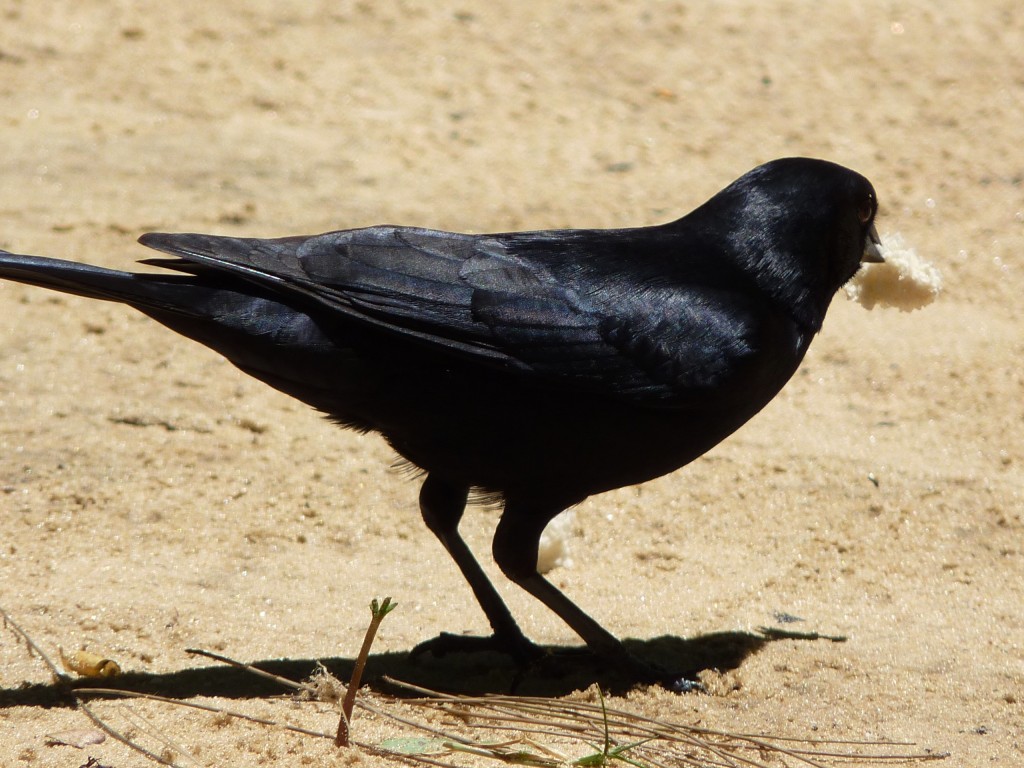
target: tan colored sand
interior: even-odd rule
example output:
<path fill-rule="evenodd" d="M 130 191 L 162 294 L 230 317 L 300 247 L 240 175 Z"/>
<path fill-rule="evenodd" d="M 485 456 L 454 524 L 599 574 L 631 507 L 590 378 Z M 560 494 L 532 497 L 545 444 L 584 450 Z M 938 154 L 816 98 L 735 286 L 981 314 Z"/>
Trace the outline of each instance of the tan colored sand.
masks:
<path fill-rule="evenodd" d="M 677 217 L 759 162 L 794 154 L 828 157 L 871 177 L 881 198 L 880 230 L 893 231 L 944 272 L 945 294 L 920 312 L 866 311 L 839 296 L 800 373 L 764 413 L 712 453 L 668 478 L 589 500 L 575 513 L 571 565 L 552 574 L 572 597 L 621 637 L 681 637 L 726 671 L 710 695 L 678 697 L 643 692 L 615 704 L 727 730 L 908 741 L 951 754 L 947 766 L 1019 766 L 1024 760 L 1024 272 L 1024 21 L 1015 3 L 975 0 L 951 6 L 875 2 L 543 3 L 67 2 L 9 2 L 0 9 L 0 247 L 120 266 L 147 255 L 133 237 L 151 228 L 272 236 L 388 222 L 467 230 L 647 224 Z M 248 660 L 350 658 L 360 643 L 370 598 L 392 595 L 401 605 L 385 623 L 375 651 L 400 653 L 442 630 L 483 632 L 486 624 L 448 559 L 417 519 L 414 483 L 386 470 L 393 456 L 379 440 L 340 432 L 305 408 L 240 375 L 219 357 L 124 309 L 0 283 L 0 603 L 48 653 L 87 647 L 180 693 L 178 671 L 208 668 L 200 677 L 218 686 L 217 665 L 183 653 L 196 645 Z M 0 629 L 0 766 L 146 765 L 112 740 L 86 750 L 46 745 L 45 734 L 89 725 L 82 714 L 46 704 L 22 686 L 49 680 L 12 631 Z M 374 761 L 336 754 L 327 742 L 175 708 L 136 705 L 136 710 L 205 765 L 336 765 Z M 296 724 L 329 728 L 327 711 L 242 694 L 214 702 Z M 503 581 L 500 587 L 530 635 L 545 643 L 573 644 L 566 628 Z M 845 636 L 846 642 L 777 639 L 734 659 L 711 636 L 728 632 L 748 643 L 761 626 Z M 484 555 L 495 514 L 473 510 L 463 528 Z M 440 668 L 468 680 L 482 671 L 470 661 Z M 804 619 L 779 625 L 779 612 Z"/>

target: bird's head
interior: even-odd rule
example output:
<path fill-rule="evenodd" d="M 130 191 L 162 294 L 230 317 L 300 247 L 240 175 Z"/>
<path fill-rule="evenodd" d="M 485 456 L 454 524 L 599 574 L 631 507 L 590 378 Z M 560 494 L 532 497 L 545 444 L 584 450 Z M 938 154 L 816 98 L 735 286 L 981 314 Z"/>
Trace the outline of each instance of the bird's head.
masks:
<path fill-rule="evenodd" d="M 862 263 L 883 261 L 874 222 L 879 203 L 871 183 L 858 173 L 828 161 L 806 158 L 784 158 L 767 163 L 751 170 L 702 206 L 730 235 L 729 253 L 735 254 L 741 268 L 754 277 L 760 288 L 784 305 L 804 325 L 817 332 L 834 293 L 856 273 Z"/>

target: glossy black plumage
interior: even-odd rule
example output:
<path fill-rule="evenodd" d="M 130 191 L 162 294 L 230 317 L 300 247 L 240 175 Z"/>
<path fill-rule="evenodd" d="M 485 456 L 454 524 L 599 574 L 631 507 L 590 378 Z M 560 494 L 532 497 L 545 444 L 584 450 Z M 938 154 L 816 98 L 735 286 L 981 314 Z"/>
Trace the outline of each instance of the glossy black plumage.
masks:
<path fill-rule="evenodd" d="M 878 260 L 873 222 L 877 206 L 871 184 L 859 174 L 824 161 L 790 157 L 758 167 L 677 222 L 639 229 L 550 231 L 471 235 L 387 226 L 270 240 L 148 233 L 140 242 L 177 257 L 149 260 L 175 272 L 135 274 L 44 258 L 0 253 L 0 277 L 131 305 L 167 326 L 220 352 L 247 373 L 318 408 L 345 426 L 382 433 L 400 455 L 426 472 L 420 498 L 423 519 L 457 561 L 487 614 L 498 646 L 522 657 L 534 652 L 459 536 L 457 529 L 470 490 L 481 491 L 505 505 L 494 539 L 494 557 L 503 572 L 557 612 L 595 651 L 645 670 L 627 657 L 616 639 L 536 573 L 537 546 L 542 528 L 559 512 L 592 494 L 658 477 L 695 459 L 740 426 L 774 397 L 800 363 L 837 289 L 855 273 L 863 259 Z"/>

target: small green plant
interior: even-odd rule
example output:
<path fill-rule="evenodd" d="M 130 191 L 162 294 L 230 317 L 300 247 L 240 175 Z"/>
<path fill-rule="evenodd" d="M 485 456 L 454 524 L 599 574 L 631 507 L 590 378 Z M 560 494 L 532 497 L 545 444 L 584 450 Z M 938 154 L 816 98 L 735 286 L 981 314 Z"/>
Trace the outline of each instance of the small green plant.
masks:
<path fill-rule="evenodd" d="M 604 740 L 602 749 L 592 745 L 598 752 L 578 758 L 573 764 L 577 766 L 602 768 L 607 765 L 613 760 L 618 760 L 642 768 L 648 768 L 644 764 L 628 756 L 629 751 L 651 740 L 646 739 L 623 745 L 613 746 L 609 732 L 607 712 L 602 690 L 597 688 L 602 713 Z"/>
<path fill-rule="evenodd" d="M 336 746 L 349 746 L 350 721 L 357 693 L 375 635 L 384 617 L 396 607 L 397 603 L 392 603 L 390 597 L 386 597 L 381 601 L 373 599 L 370 606 L 372 617 L 364 638 L 362 646 L 355 661 L 351 677 L 342 706 L 342 711 L 335 740 Z"/>

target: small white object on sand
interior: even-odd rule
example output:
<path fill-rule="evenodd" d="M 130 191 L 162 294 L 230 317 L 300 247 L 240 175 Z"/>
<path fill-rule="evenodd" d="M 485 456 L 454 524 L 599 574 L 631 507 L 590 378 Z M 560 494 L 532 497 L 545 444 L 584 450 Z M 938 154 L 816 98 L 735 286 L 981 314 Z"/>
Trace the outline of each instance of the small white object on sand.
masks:
<path fill-rule="evenodd" d="M 907 312 L 920 308 L 934 301 L 940 291 L 942 281 L 940 272 L 936 267 L 920 258 L 913 249 L 906 246 L 901 235 L 897 234 L 883 236 L 880 249 L 885 262 L 865 264 L 844 287 L 848 297 L 870 310 L 876 305 L 894 307 Z"/>
<path fill-rule="evenodd" d="M 539 547 L 537 568 L 539 573 L 544 574 L 559 566 L 571 566 L 572 562 L 569 552 L 569 540 L 572 534 L 572 527 L 574 523 L 574 517 L 572 509 L 562 513 L 552 520 L 543 531 Z"/>

